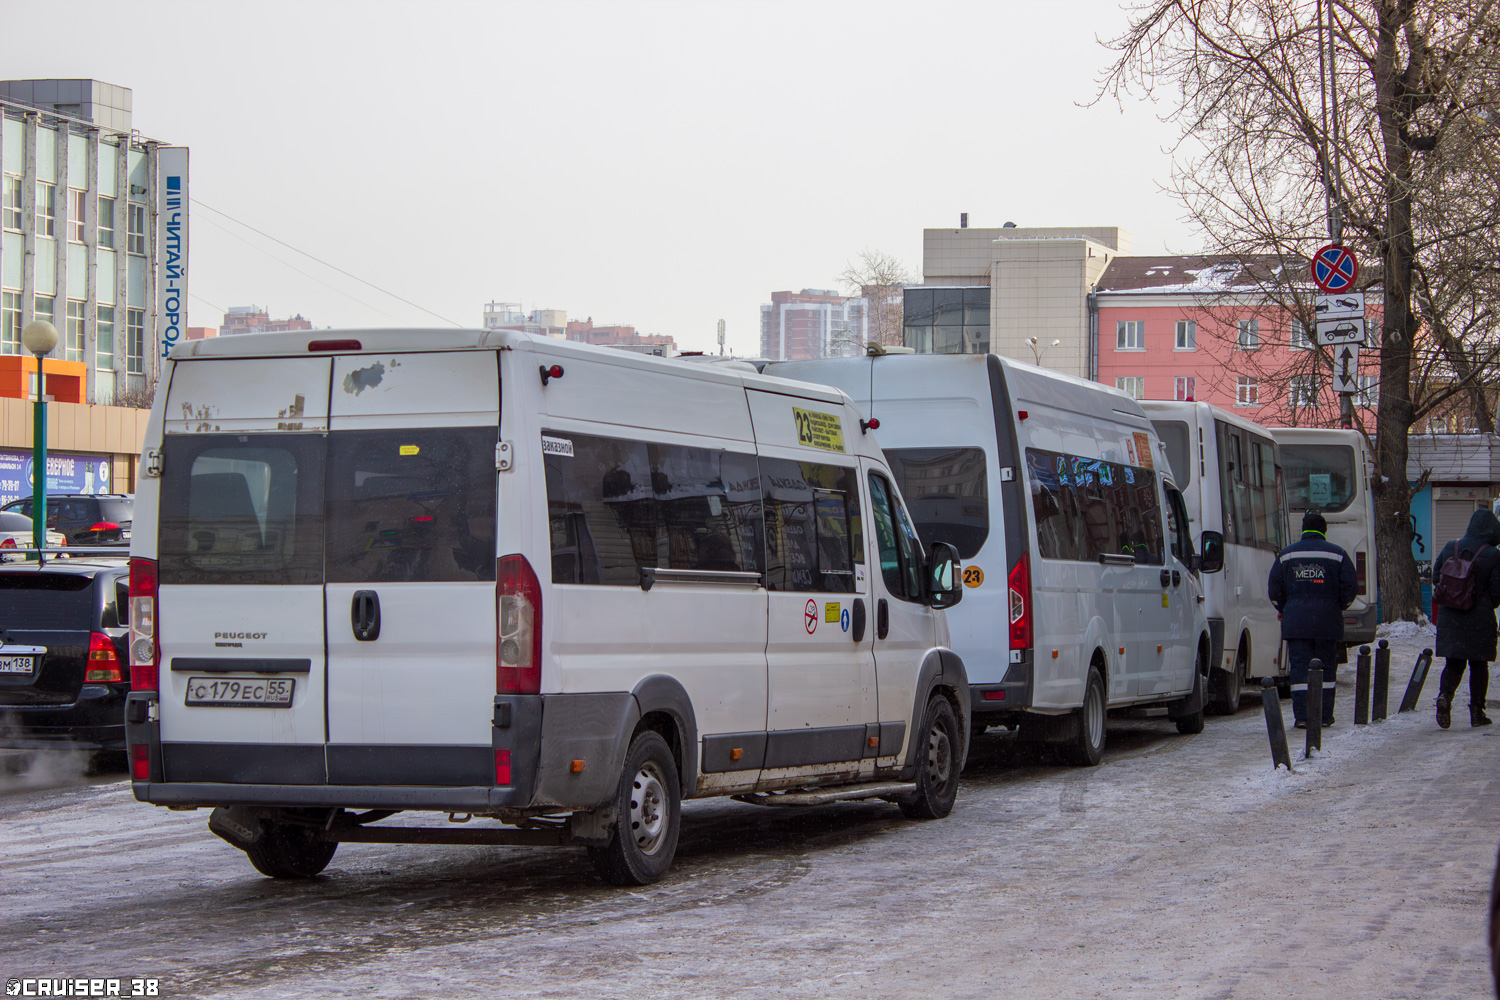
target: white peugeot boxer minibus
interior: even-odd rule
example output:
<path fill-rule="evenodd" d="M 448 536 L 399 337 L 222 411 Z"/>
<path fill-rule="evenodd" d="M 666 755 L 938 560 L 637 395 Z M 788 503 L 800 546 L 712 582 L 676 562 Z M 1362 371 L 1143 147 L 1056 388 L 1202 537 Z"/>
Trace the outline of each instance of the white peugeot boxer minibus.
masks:
<path fill-rule="evenodd" d="M 765 366 L 766 373 L 824 383 L 846 391 L 874 423 L 923 538 L 951 541 L 963 559 L 964 603 L 949 615 L 954 646 L 967 667 L 976 730 L 991 724 L 1019 726 L 1022 738 L 1058 742 L 1079 765 L 1097 764 L 1103 751 L 1107 709 L 1164 704 L 1182 732 L 1200 732 L 1211 646 L 1182 497 L 1173 486 L 1153 427 L 1136 400 L 1117 390 L 995 356 L 889 354 L 884 356 L 778 363 Z"/>
<path fill-rule="evenodd" d="M 1279 618 L 1267 595 L 1267 579 L 1277 554 L 1285 544 L 1286 502 L 1276 443 L 1269 429 L 1236 414 L 1199 401 L 1141 401 L 1167 453 L 1175 484 L 1182 493 L 1197 551 L 1211 555 L 1221 551 L 1220 570 L 1201 576 L 1211 640 L 1210 710 L 1226 715 L 1237 712 L 1245 682 L 1268 677 L 1288 684 L 1289 671 L 1282 659 Z"/>
<path fill-rule="evenodd" d="M 131 552 L 130 609 L 132 680 L 126 719 L 135 796 L 168 808 L 214 807 L 208 826 L 273 878 L 316 875 L 342 842 L 585 844 L 606 880 L 642 884 L 662 876 L 675 854 L 682 798 L 728 794 L 775 806 L 881 796 L 915 817 L 943 817 L 952 806 L 968 737 L 968 680 L 941 611 L 962 594 L 951 546 L 922 546 L 876 443 L 846 395 L 824 387 L 495 330 L 261 334 L 179 344 L 166 362 L 148 427 Z M 444 812 L 464 826 L 382 824 L 394 812 Z"/>

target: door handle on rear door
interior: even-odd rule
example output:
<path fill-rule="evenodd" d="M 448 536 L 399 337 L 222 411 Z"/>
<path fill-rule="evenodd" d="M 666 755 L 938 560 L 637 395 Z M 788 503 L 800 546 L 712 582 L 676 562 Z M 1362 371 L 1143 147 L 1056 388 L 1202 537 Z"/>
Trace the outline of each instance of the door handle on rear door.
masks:
<path fill-rule="evenodd" d="M 351 619 L 354 637 L 360 641 L 373 641 L 379 638 L 381 622 L 378 594 L 372 590 L 361 590 L 354 593 L 351 604 Z"/>
<path fill-rule="evenodd" d="M 1167 587 L 1171 585 L 1172 579 L 1172 575 L 1168 569 L 1162 569 L 1159 574 L 1160 585 L 1163 587 Z"/>
<path fill-rule="evenodd" d="M 853 600 L 852 615 L 852 638 L 855 643 L 861 642 L 864 638 L 867 621 L 867 614 L 863 599 L 857 597 Z"/>
<path fill-rule="evenodd" d="M 877 601 L 877 621 L 876 626 L 877 638 L 882 639 L 886 639 L 889 629 L 889 610 L 887 600 L 882 598 Z"/>
<path fill-rule="evenodd" d="M 1181 571 L 1173 569 L 1171 573 L 1171 577 L 1172 585 L 1174 588 L 1180 585 L 1181 579 Z"/>

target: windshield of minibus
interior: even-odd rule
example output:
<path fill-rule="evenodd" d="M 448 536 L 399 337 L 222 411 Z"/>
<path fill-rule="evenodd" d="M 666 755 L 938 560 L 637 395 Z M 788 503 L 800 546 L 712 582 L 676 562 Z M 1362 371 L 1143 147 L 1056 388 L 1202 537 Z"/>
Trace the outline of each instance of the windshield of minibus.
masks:
<path fill-rule="evenodd" d="M 1318 509 L 1325 512 L 1340 512 L 1350 507 L 1358 488 L 1355 449 L 1346 445 L 1324 444 L 1282 444 L 1279 449 L 1284 473 L 1289 508 L 1293 510 Z"/>

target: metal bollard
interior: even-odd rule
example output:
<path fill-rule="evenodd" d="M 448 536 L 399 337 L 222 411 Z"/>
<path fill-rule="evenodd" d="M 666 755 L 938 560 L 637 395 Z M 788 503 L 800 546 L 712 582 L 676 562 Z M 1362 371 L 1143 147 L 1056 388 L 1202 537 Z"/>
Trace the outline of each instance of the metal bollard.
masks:
<path fill-rule="evenodd" d="M 1315 658 L 1310 663 L 1308 675 L 1308 686 L 1305 703 L 1306 719 L 1306 738 L 1305 757 L 1311 757 L 1314 750 L 1321 750 L 1321 724 L 1323 693 L 1323 667 L 1321 659 Z"/>
<path fill-rule="evenodd" d="M 1372 721 L 1384 721 L 1387 717 L 1387 704 L 1388 700 L 1390 652 L 1388 640 L 1381 639 L 1375 657 L 1373 691 Z"/>
<path fill-rule="evenodd" d="M 1417 706 L 1433 659 L 1433 650 L 1429 648 L 1422 651 L 1417 660 L 1401 703 L 1398 709 L 1398 713 L 1414 710 Z"/>
<path fill-rule="evenodd" d="M 1369 721 L 1369 703 L 1371 679 L 1371 649 L 1368 645 L 1360 647 L 1356 666 L 1355 725 L 1367 725 Z"/>
<path fill-rule="evenodd" d="M 1267 678 L 1262 681 L 1262 697 L 1264 711 L 1273 758 L 1273 770 L 1285 764 L 1289 771 L 1293 771 L 1280 704 L 1280 699 L 1273 679 Z"/>

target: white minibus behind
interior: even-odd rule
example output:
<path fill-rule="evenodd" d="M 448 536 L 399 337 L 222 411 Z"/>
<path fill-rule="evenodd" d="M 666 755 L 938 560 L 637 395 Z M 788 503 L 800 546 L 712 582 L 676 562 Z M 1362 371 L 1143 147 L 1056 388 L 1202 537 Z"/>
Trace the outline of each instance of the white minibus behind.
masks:
<path fill-rule="evenodd" d="M 1200 553 L 1222 548 L 1222 569 L 1202 576 L 1214 668 L 1210 675 L 1209 709 L 1226 715 L 1237 711 L 1244 683 L 1255 678 L 1284 676 L 1277 612 L 1265 593 L 1269 571 L 1285 540 L 1285 496 L 1271 430 L 1236 414 L 1199 401 L 1150 401 L 1141 402 L 1161 439 L 1186 506 L 1192 534 Z"/>
<path fill-rule="evenodd" d="M 952 543 L 964 561 L 965 600 L 948 614 L 954 650 L 965 660 L 976 731 L 994 723 L 1019 728 L 1022 738 L 1061 743 L 1076 764 L 1095 765 L 1102 754 L 1108 709 L 1165 704 L 1182 732 L 1199 732 L 1211 646 L 1182 497 L 1172 485 L 1154 428 L 1136 400 L 1117 390 L 995 356 L 890 354 L 875 357 L 772 363 L 764 371 L 843 389 L 866 411 L 925 541 Z"/>
<path fill-rule="evenodd" d="M 1355 562 L 1358 584 L 1357 596 L 1344 615 L 1344 644 L 1349 645 L 1369 644 L 1376 638 L 1378 592 L 1377 555 L 1373 498 L 1369 483 L 1373 464 L 1363 432 L 1350 429 L 1308 428 L 1270 428 L 1279 446 L 1288 504 L 1288 539 L 1300 538 L 1302 517 L 1308 509 L 1321 510 L 1328 524 L 1327 539 L 1343 548 Z"/>

